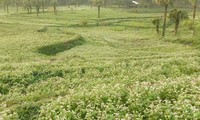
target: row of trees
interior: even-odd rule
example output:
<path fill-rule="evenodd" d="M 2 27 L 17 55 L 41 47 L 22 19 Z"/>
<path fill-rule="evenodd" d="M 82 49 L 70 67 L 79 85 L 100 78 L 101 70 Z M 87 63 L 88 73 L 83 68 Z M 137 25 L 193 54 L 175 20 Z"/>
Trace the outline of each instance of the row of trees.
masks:
<path fill-rule="evenodd" d="M 91 6 L 99 4 L 100 1 L 102 7 L 103 6 L 105 7 L 110 6 L 126 7 L 130 7 L 132 5 L 131 2 L 133 0 L 0 0 L 0 3 L 8 13 L 9 11 L 9 6 L 16 6 L 17 13 L 18 11 L 18 6 L 22 6 L 28 10 L 28 12 L 31 12 L 33 6 L 34 7 L 41 7 L 44 11 L 44 8 L 50 5 L 54 6 L 59 5 L 74 5 L 75 7 L 80 5 L 81 4 L 90 4 Z M 155 7 L 155 4 L 151 1 L 153 0 L 138 0 L 140 4 L 140 6 L 145 7 Z M 181 5 L 187 6 L 186 5 L 188 4 L 188 0 L 173 0 L 173 1 L 177 2 Z"/>
<path fill-rule="evenodd" d="M 171 11 L 170 12 L 170 17 L 169 15 L 170 19 L 171 19 L 175 21 L 175 34 L 177 33 L 178 27 L 181 19 L 186 19 L 188 18 L 188 14 L 187 16 L 186 12 L 175 9 Z M 162 36 L 165 36 L 166 28 L 166 22 L 168 10 L 169 5 L 170 6 L 174 6 L 172 5 L 176 2 L 173 0 L 154 0 L 155 3 L 164 7 L 164 16 L 163 29 Z M 198 0 L 188 0 L 188 3 L 189 1 L 192 5 L 193 7 L 193 22 L 195 19 L 196 15 L 196 11 L 198 3 Z M 154 19 L 156 20 L 153 20 L 153 24 L 154 24 L 158 27 L 160 25 L 158 25 L 160 21 L 158 19 Z M 158 29 L 157 27 L 157 33 L 158 31 L 159 33 Z"/>
<path fill-rule="evenodd" d="M 152 0 L 140 0 L 140 5 L 138 6 L 149 7 L 147 6 L 151 7 L 155 7 L 155 6 L 154 2 L 155 3 L 161 6 L 164 6 L 164 18 L 163 31 L 162 35 L 165 36 L 166 26 L 166 21 L 168 9 L 169 6 L 173 6 L 175 4 L 182 5 L 186 7 L 190 5 L 188 4 L 191 3 L 194 9 L 193 10 L 193 20 L 194 20 L 196 15 L 196 11 L 198 0 L 180 0 L 182 1 L 178 0 L 153 0 L 153 3 Z M 130 6 L 133 5 L 132 0 L 89 0 L 91 1 L 91 5 L 96 5 L 98 8 L 98 16 L 100 19 L 100 10 L 101 6 L 107 6 L 108 3 L 113 3 L 114 5 L 118 4 L 120 8 L 120 5 Z M 182 11 L 181 13 L 183 13 Z"/>
<path fill-rule="evenodd" d="M 45 11 L 45 7 L 52 6 L 53 6 L 55 15 L 57 12 L 57 5 L 65 5 L 69 6 L 70 5 L 74 5 L 76 7 L 81 5 L 79 4 L 89 4 L 92 6 L 90 7 L 97 6 L 98 8 L 98 17 L 100 17 L 100 9 L 102 6 L 105 7 L 113 5 L 115 6 L 122 7 L 130 7 L 132 4 L 132 0 L 0 0 L 0 3 L 3 7 L 5 11 L 9 12 L 9 6 L 15 6 L 16 8 L 16 12 L 20 11 L 18 9 L 19 6 L 23 6 L 27 11 L 28 13 L 32 13 L 32 11 L 33 7 L 36 11 L 37 15 L 39 14 L 41 8 L 43 12 Z M 140 0 L 141 6 L 145 6 L 149 5 L 149 6 L 153 5 L 151 1 L 150 3 L 149 0 Z"/>
<path fill-rule="evenodd" d="M 98 10 L 98 18 L 100 18 L 100 10 L 102 6 L 106 7 L 109 5 L 116 5 L 120 7 L 123 6 L 129 6 L 134 4 L 130 3 L 133 1 L 131 0 L 0 0 L 0 2 L 3 7 L 5 11 L 9 12 L 9 7 L 10 5 L 14 5 L 16 6 L 16 10 L 18 13 L 18 8 L 19 6 L 23 6 L 27 11 L 28 13 L 32 13 L 32 11 L 33 7 L 36 11 L 37 15 L 37 17 L 39 13 L 42 8 L 42 12 L 45 12 L 45 7 L 49 6 L 53 6 L 54 14 L 57 14 L 57 6 L 60 5 L 70 5 L 74 4 L 76 6 L 75 7 L 80 5 L 81 4 L 89 4 L 92 6 L 90 7 L 97 6 Z M 194 22 L 196 16 L 196 12 L 198 1 L 198 0 L 153 0 L 153 2 L 150 0 L 140 0 L 140 6 L 146 7 L 149 6 L 151 7 L 156 5 L 157 4 L 163 7 L 164 7 L 163 27 L 162 37 L 163 36 L 165 36 L 166 28 L 166 24 L 168 9 L 169 6 L 173 6 L 175 4 L 183 5 L 187 6 L 191 4 L 188 3 L 191 3 L 193 7 L 193 15 L 192 17 Z M 177 33 L 178 27 L 181 19 L 185 19 L 188 18 L 184 11 L 179 11 L 176 9 L 173 10 L 175 11 L 171 11 L 169 16 L 171 19 L 176 18 L 174 21 L 176 21 L 177 24 L 175 24 L 175 33 Z M 160 20 L 158 19 L 156 19 L 152 22 L 158 27 L 159 27 Z M 159 32 L 159 30 L 157 27 L 157 32 Z"/>
<path fill-rule="evenodd" d="M 95 0 L 54 0 L 60 5 L 72 5 L 79 6 L 81 4 L 89 4 L 93 5 L 94 1 L 97 1 Z M 105 7 L 111 5 L 118 5 L 119 7 L 122 6 L 129 6 L 131 2 L 131 0 L 99 0 L 103 3 L 103 7 L 104 5 Z M 26 2 L 30 2 L 33 3 L 37 1 L 37 0 L 1 0 L 0 1 L 2 4 L 2 5 L 6 7 L 6 6 L 15 5 L 23 5 L 25 1 Z M 152 4 L 152 2 L 148 0 L 140 0 L 140 3 L 145 6 L 151 6 Z M 41 2 L 45 4 L 49 4 L 50 1 L 55 1 L 53 0 L 38 0 L 39 3 L 40 2 Z"/>
<path fill-rule="evenodd" d="M 16 12 L 20 11 L 18 9 L 19 6 L 23 6 L 27 11 L 28 13 L 32 13 L 32 9 L 35 8 L 36 10 L 37 15 L 39 14 L 41 7 L 43 12 L 45 11 L 45 7 L 48 5 L 52 5 L 54 8 L 54 12 L 56 15 L 56 8 L 58 1 L 59 0 L 0 0 L 0 2 L 3 7 L 5 11 L 9 12 L 9 6 L 15 6 L 16 8 Z"/>

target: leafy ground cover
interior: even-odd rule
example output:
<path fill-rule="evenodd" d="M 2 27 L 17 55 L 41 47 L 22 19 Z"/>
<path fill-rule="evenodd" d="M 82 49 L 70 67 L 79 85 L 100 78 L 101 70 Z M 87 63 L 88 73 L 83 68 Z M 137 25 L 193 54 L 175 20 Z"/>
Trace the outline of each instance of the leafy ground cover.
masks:
<path fill-rule="evenodd" d="M 35 14 L 27 14 L 23 13 L 17 14 L 0 14 L 0 87 L 0 116 L 5 119 L 33 120 L 34 119 L 47 120 L 51 119 L 55 120 L 60 119 L 150 119 L 196 119 L 200 118 L 200 105 L 199 101 L 200 95 L 199 90 L 200 84 L 199 80 L 200 68 L 199 49 L 192 44 L 184 44 L 183 40 L 193 40 L 198 41 L 198 38 L 192 37 L 192 33 L 184 28 L 177 37 L 172 34 L 173 26 L 168 27 L 166 38 L 161 38 L 156 32 L 151 20 L 156 17 L 163 15 L 156 11 L 146 13 L 141 11 L 134 13 L 130 10 L 114 9 L 106 8 L 102 9 L 102 19 L 96 19 L 97 15 L 96 7 L 92 9 L 85 7 L 60 11 L 57 16 L 52 13 L 41 13 L 37 18 Z"/>

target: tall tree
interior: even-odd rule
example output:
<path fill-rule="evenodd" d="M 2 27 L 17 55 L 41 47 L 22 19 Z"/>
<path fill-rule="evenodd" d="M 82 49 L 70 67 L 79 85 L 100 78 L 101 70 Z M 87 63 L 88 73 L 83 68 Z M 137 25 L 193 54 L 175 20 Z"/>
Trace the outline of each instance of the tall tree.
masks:
<path fill-rule="evenodd" d="M 25 10 L 26 8 L 28 13 L 32 13 L 32 8 L 33 0 L 22 0 L 22 4 L 23 3 Z"/>
<path fill-rule="evenodd" d="M 93 0 L 93 3 L 97 6 L 98 10 L 98 18 L 100 18 L 101 6 L 103 4 L 103 0 Z"/>
<path fill-rule="evenodd" d="M 196 15 L 197 4 L 197 0 L 189 0 L 193 6 L 193 21 L 195 19 Z"/>
<path fill-rule="evenodd" d="M 169 16 L 170 20 L 174 22 L 175 23 L 174 32 L 176 34 L 177 34 L 179 26 L 181 20 L 188 19 L 189 18 L 187 12 L 175 9 L 174 9 L 170 11 Z"/>
<path fill-rule="evenodd" d="M 43 14 L 45 10 L 44 11 L 45 7 L 45 0 L 42 0 L 42 8 Z"/>
<path fill-rule="evenodd" d="M 4 0 L 0 0 L 0 4 L 4 7 L 4 11 L 5 11 Z"/>
<path fill-rule="evenodd" d="M 32 4 L 33 0 L 27 0 L 28 4 L 29 13 L 32 13 Z"/>
<path fill-rule="evenodd" d="M 94 4 L 94 0 L 90 0 L 89 2 L 90 2 L 91 9 L 92 8 Z"/>
<path fill-rule="evenodd" d="M 53 5 L 54 11 L 55 16 L 57 13 L 57 8 L 58 0 L 51 0 L 51 4 Z"/>
<path fill-rule="evenodd" d="M 168 9 L 169 5 L 173 5 L 173 1 L 175 0 L 154 0 L 155 3 L 164 7 L 164 18 L 163 27 L 163 31 L 162 36 L 165 36 L 166 28 L 166 22 Z"/>
<path fill-rule="evenodd" d="M 9 12 L 9 5 L 10 5 L 12 1 L 10 0 L 3 0 L 1 1 L 4 7 L 4 9 L 8 14 Z"/>
<path fill-rule="evenodd" d="M 41 4 L 41 0 L 34 0 L 34 5 L 36 9 L 37 17 L 39 15 L 40 9 L 42 2 Z"/>
<path fill-rule="evenodd" d="M 118 7 L 122 7 L 120 6 L 123 5 L 124 0 L 116 0 L 115 2 L 117 3 L 114 3 L 118 5 Z"/>
<path fill-rule="evenodd" d="M 152 20 L 152 24 L 156 26 L 156 31 L 158 35 L 159 32 L 159 28 L 161 19 L 159 18 L 155 18 Z"/>
<path fill-rule="evenodd" d="M 19 10 L 18 8 L 21 1 L 19 0 L 15 0 L 15 4 L 17 14 Z"/>

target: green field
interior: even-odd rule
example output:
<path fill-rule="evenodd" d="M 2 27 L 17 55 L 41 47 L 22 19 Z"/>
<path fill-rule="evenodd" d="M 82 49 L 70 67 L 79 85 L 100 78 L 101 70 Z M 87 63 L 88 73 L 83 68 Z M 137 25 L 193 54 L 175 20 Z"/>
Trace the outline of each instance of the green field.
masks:
<path fill-rule="evenodd" d="M 73 120 L 96 119 L 103 120 L 122 119 L 126 120 L 137 119 L 200 119 L 200 63 L 198 46 L 192 44 L 189 40 L 200 40 L 192 36 L 192 32 L 183 26 L 178 36 L 173 35 L 173 25 L 168 25 L 166 37 L 164 38 L 157 34 L 154 27 L 150 21 L 155 17 L 162 16 L 162 10 L 118 9 L 103 8 L 101 12 L 101 18 L 97 19 L 97 8 L 81 7 L 82 8 L 64 9 L 56 15 L 50 12 L 42 13 L 38 17 L 34 14 L 21 13 L 17 14 L 12 13 L 8 14 L 0 12 L 0 115 L 0 119 L 11 120 L 11 119 L 30 120 L 36 119 L 45 120 L 62 120 L 69 119 Z"/>

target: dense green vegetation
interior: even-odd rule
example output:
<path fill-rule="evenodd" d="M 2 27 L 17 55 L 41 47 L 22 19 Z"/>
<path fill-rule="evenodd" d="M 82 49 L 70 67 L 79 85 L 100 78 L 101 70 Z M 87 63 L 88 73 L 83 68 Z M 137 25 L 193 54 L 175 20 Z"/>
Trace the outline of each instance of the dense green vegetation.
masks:
<path fill-rule="evenodd" d="M 59 7 L 55 16 L 52 12 L 41 13 L 38 17 L 34 14 L 28 14 L 20 8 L 20 13 L 14 13 L 15 8 L 11 8 L 9 15 L 1 9 L 0 14 L 0 99 L 0 119 L 10 120 L 11 119 L 30 120 L 37 119 L 41 120 L 78 119 L 149 119 L 200 119 L 200 108 L 199 97 L 200 79 L 199 38 L 198 33 L 200 25 L 198 21 L 184 21 L 179 24 L 180 31 L 174 36 L 174 24 L 167 19 L 166 38 L 156 33 L 152 20 L 163 16 L 162 8 L 158 8 L 154 9 L 146 8 L 121 9 L 117 8 L 101 8 L 101 18 L 97 20 L 97 8 L 92 8 L 83 6 L 74 8 Z M 192 10 L 186 10 L 190 12 L 190 18 L 192 18 Z M 193 30 L 195 33 L 193 37 Z"/>

